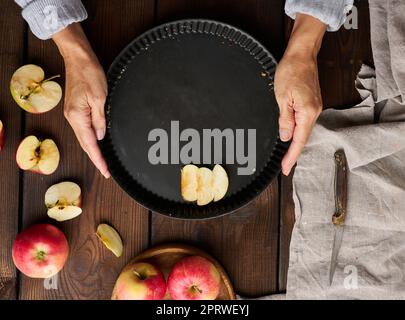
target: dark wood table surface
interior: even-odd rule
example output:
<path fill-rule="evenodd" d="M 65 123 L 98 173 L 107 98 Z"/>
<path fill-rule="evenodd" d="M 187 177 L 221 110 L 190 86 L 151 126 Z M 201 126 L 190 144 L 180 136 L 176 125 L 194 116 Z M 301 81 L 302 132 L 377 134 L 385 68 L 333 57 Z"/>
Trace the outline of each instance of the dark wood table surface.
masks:
<path fill-rule="evenodd" d="M 143 208 L 122 191 L 112 179 L 106 180 L 96 171 L 80 147 L 63 115 L 62 103 L 51 112 L 39 116 L 23 112 L 13 101 L 9 92 L 9 81 L 15 69 L 24 64 L 34 63 L 43 67 L 49 75 L 64 74 L 63 61 L 52 41 L 40 41 L 34 37 L 21 17 L 20 8 L 10 0 L 1 0 L 0 23 L 0 119 L 5 123 L 7 138 L 5 148 L 0 155 L 0 299 L 109 299 L 115 280 L 121 269 L 132 257 L 147 248 L 162 243 L 176 241 L 194 244 L 215 256 L 227 270 L 239 295 L 252 297 L 285 291 L 290 237 L 294 221 L 291 177 L 278 177 L 253 203 L 232 215 L 203 222 L 174 220 L 153 213 Z M 215 19 L 230 23 L 245 30 L 257 38 L 280 60 L 293 24 L 284 14 L 284 0 L 83 0 L 89 15 L 83 26 L 106 71 L 116 55 L 134 38 L 155 25 L 175 19 L 201 17 Z M 82 187 L 84 194 L 83 215 L 73 220 L 56 224 L 67 236 L 70 246 L 70 258 L 58 277 L 58 290 L 45 290 L 42 280 L 28 279 L 15 269 L 11 256 L 12 243 L 19 230 L 33 223 L 48 221 L 44 204 L 44 193 L 49 186 L 63 180 L 77 181 Z M 343 30 L 327 35 L 319 58 L 320 78 L 325 107 L 345 107 L 353 105 L 359 98 L 354 88 L 354 79 L 362 63 L 372 64 L 370 43 L 368 7 L 367 1 L 356 1 L 359 14 L 359 30 Z M 50 176 L 41 176 L 33 173 L 19 171 L 15 162 L 15 154 L 19 141 L 29 133 L 54 138 L 61 150 L 61 164 L 56 173 Z M 118 259 L 104 248 L 95 235 L 95 229 L 100 222 L 107 222 L 119 230 L 124 242 L 124 255 Z"/>

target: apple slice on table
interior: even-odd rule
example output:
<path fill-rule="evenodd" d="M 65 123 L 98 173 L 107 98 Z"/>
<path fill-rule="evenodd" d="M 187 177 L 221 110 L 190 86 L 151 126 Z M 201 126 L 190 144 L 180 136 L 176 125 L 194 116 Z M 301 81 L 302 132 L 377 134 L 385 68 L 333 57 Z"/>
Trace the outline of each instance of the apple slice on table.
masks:
<path fill-rule="evenodd" d="M 186 165 L 181 171 L 181 193 L 184 200 L 193 202 L 197 200 L 197 204 L 201 206 L 205 205 L 209 203 L 214 199 L 214 195 L 212 187 L 213 174 L 211 170 L 205 167 L 199 168 L 194 165 Z"/>
<path fill-rule="evenodd" d="M 3 124 L 1 120 L 0 121 L 0 152 L 3 149 L 5 137 L 5 132 Z"/>
<path fill-rule="evenodd" d="M 228 175 L 227 174 L 224 168 L 220 165 L 215 165 L 213 169 L 213 182 L 214 202 L 216 202 L 222 199 L 225 195 L 228 189 L 229 183 Z"/>
<path fill-rule="evenodd" d="M 221 279 L 219 272 L 213 263 L 204 257 L 198 256 L 187 256 L 177 261 L 172 270 L 168 278 L 167 284 L 170 295 L 173 300 L 214 300 L 217 298 L 220 291 Z"/>
<path fill-rule="evenodd" d="M 46 79 L 43 69 L 41 67 L 31 64 L 23 66 L 16 70 L 11 79 L 10 86 L 10 90 L 13 97 L 17 104 L 26 111 L 35 114 L 44 113 L 54 108 L 60 101 L 62 97 L 62 89 L 59 84 L 51 80 L 60 76 L 56 76 Z"/>
<path fill-rule="evenodd" d="M 41 141 L 36 137 L 31 135 L 25 138 L 20 144 L 17 151 L 16 157 L 16 161 L 19 167 L 23 170 L 27 170 L 46 175 L 49 175 L 56 171 L 58 167 L 60 159 L 59 151 L 54 141 L 50 139 L 48 139 Z"/>
<path fill-rule="evenodd" d="M 45 196 L 45 204 L 48 209 L 48 216 L 58 221 L 64 221 L 72 219 L 76 217 L 82 213 L 81 204 L 81 189 L 76 183 L 70 182 L 62 182 L 52 186 L 46 191 Z"/>
<path fill-rule="evenodd" d="M 120 236 L 116 230 L 110 226 L 106 224 L 100 224 L 97 228 L 96 234 L 97 236 L 109 250 L 113 252 L 113 253 L 116 257 L 120 257 L 122 255 L 123 251 L 123 244 Z"/>

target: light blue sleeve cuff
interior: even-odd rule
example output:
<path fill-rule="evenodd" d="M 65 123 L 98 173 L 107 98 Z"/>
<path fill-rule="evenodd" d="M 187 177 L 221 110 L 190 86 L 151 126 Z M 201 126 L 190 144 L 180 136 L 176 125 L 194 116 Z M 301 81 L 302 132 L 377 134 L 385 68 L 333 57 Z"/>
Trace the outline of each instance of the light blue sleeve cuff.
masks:
<path fill-rule="evenodd" d="M 87 13 L 85 8 L 80 0 L 15 0 L 15 2 L 23 8 L 22 13 L 23 18 L 27 21 L 33 34 L 40 39 L 45 40 L 51 38 L 56 33 L 67 27 L 69 25 L 76 22 L 81 22 L 87 18 Z"/>
<path fill-rule="evenodd" d="M 301 13 L 313 16 L 322 22 L 327 25 L 327 31 L 337 31 L 345 22 L 347 13 L 352 9 L 353 5 L 353 0 L 287 0 L 285 6 L 285 13 L 294 20 L 297 13 Z"/>

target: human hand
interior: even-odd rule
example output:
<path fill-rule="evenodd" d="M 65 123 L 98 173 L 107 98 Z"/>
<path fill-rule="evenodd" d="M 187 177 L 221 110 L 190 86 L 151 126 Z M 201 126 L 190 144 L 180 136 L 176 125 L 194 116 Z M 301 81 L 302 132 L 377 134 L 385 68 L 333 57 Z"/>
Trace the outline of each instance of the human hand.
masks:
<path fill-rule="evenodd" d="M 282 141 L 292 141 L 290 146 L 282 161 L 282 171 L 284 175 L 288 175 L 299 157 L 322 110 L 322 101 L 318 77 L 317 56 L 321 43 L 323 35 L 326 30 L 326 26 L 318 20 L 310 16 L 298 14 L 296 19 L 293 31 L 286 51 L 276 70 L 275 79 L 275 94 L 280 109 L 279 124 L 279 134 Z"/>
<path fill-rule="evenodd" d="M 87 40 L 79 24 L 73 24 L 54 36 L 54 40 L 58 47 L 65 61 L 66 81 L 64 111 L 65 116 L 74 131 L 77 138 L 81 146 L 86 153 L 97 168 L 105 178 L 109 178 L 110 174 L 105 161 L 98 146 L 97 141 L 104 138 L 106 130 L 106 124 L 104 110 L 104 106 L 107 94 L 107 83 L 105 74 L 99 62 Z"/>

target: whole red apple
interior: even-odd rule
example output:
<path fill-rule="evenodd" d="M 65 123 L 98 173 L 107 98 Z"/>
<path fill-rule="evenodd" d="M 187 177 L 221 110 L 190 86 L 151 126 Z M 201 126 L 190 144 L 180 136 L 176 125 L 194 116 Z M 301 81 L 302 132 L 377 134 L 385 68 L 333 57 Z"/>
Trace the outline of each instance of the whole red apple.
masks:
<path fill-rule="evenodd" d="M 162 300 L 164 297 L 167 289 L 166 286 L 166 282 L 162 273 L 153 265 L 149 263 L 139 262 L 126 266 L 117 279 L 113 292 L 112 297 L 113 300 Z"/>
<path fill-rule="evenodd" d="M 69 250 L 68 243 L 64 234 L 57 228 L 49 224 L 37 224 L 29 227 L 22 231 L 17 237 L 14 242 L 12 250 L 12 255 L 14 263 L 19 270 L 28 277 L 35 278 L 46 278 L 51 277 L 60 271 L 63 267 L 67 259 Z"/>
<path fill-rule="evenodd" d="M 189 256 L 181 259 L 176 263 L 171 272 L 168 279 L 168 289 L 173 300 L 215 300 L 219 293 L 221 280 L 220 275 L 214 264 L 207 259 L 199 256 Z"/>

